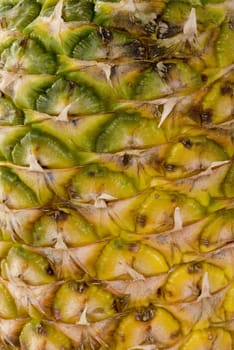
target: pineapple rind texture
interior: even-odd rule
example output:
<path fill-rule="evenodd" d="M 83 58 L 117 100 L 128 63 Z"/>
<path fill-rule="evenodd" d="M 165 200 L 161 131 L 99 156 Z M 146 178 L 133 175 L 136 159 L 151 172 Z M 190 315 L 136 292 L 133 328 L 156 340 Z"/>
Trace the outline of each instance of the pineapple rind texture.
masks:
<path fill-rule="evenodd" d="M 88 0 L 0 0 L 0 291 L 0 350 L 7 350 L 212 350 L 234 350 L 234 132 L 234 8 L 231 0 L 116 0 L 112 1 Z"/>

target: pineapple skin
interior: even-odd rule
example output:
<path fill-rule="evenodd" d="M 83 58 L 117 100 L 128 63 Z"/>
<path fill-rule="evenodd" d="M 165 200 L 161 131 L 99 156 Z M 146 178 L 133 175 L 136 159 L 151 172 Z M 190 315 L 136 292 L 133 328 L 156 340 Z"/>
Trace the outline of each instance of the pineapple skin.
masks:
<path fill-rule="evenodd" d="M 89 0 L 0 0 L 0 283 L 0 350 L 195 350 L 234 350 L 234 164 L 233 160 L 234 148 L 234 9 L 232 1 L 226 0 L 134 0 L 109 1 Z"/>

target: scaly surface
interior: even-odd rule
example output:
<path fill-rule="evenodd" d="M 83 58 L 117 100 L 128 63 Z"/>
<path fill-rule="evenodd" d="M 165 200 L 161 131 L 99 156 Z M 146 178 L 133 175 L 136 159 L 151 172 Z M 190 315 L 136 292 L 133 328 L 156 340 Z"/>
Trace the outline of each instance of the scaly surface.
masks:
<path fill-rule="evenodd" d="M 234 119 L 233 89 L 234 85 L 234 9 L 232 0 L 129 0 L 113 1 L 87 0 L 0 0 L 0 269 L 0 350 L 7 350 L 170 350 L 234 350 L 234 344 Z"/>

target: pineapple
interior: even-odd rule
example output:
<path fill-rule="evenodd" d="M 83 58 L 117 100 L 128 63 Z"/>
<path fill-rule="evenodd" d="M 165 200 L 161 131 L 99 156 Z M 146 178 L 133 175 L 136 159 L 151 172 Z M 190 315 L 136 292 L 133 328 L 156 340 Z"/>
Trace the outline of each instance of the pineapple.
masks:
<path fill-rule="evenodd" d="M 0 286 L 0 350 L 195 350 L 234 350 L 234 161 L 234 98 L 234 9 L 232 0 L 103 0 L 0 0 Z"/>

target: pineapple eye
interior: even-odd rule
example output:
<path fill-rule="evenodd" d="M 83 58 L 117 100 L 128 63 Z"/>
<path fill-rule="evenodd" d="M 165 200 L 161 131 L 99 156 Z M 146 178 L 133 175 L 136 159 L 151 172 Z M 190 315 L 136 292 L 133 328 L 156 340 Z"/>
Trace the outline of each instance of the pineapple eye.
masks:
<path fill-rule="evenodd" d="M 202 111 L 200 115 L 201 121 L 203 123 L 211 123 L 212 121 L 212 111 L 211 109 L 207 109 L 209 110 Z"/>
<path fill-rule="evenodd" d="M 109 29 L 103 27 L 99 27 L 99 35 L 100 33 L 102 40 L 105 42 L 103 43 L 111 41 L 113 39 L 113 35 L 110 30 L 107 30 Z"/>
<path fill-rule="evenodd" d="M 156 311 L 157 312 L 153 306 L 154 305 L 149 305 L 148 307 L 138 310 L 135 316 L 136 321 L 147 322 L 153 319 L 155 315 Z"/>
<path fill-rule="evenodd" d="M 151 20 L 149 23 L 145 24 L 144 29 L 145 32 L 148 33 L 152 34 L 155 33 L 157 24 L 157 20 L 155 17 L 155 20 Z"/>
<path fill-rule="evenodd" d="M 194 105 L 193 107 L 192 105 L 188 112 L 189 117 L 196 122 L 199 123 L 201 122 L 201 116 L 202 110 L 200 106 L 201 105 Z"/>
<path fill-rule="evenodd" d="M 59 221 L 65 221 L 67 219 L 69 215 L 63 211 L 56 211 L 50 214 L 50 215 L 54 220 Z"/>
<path fill-rule="evenodd" d="M 229 26 L 230 29 L 233 30 L 234 30 L 234 18 L 230 18 L 228 22 Z"/>
<path fill-rule="evenodd" d="M 181 27 L 177 25 L 172 25 L 166 22 L 164 22 L 160 21 L 157 30 L 157 38 L 160 39 L 164 39 L 172 37 L 177 34 L 181 31 Z"/>
<path fill-rule="evenodd" d="M 191 274 L 199 273 L 201 271 L 202 267 L 201 263 L 195 263 L 188 266 L 188 272 Z"/>
<path fill-rule="evenodd" d="M 25 38 L 23 38 L 23 39 L 19 41 L 19 46 L 23 47 L 21 48 L 26 48 L 28 43 L 28 40 Z"/>
<path fill-rule="evenodd" d="M 175 171 L 176 167 L 175 165 L 171 164 L 164 164 L 164 167 L 166 171 L 171 172 Z"/>
<path fill-rule="evenodd" d="M 184 146 L 186 148 L 191 149 L 193 145 L 192 141 L 188 138 L 185 138 L 181 140 L 181 142 Z"/>
<path fill-rule="evenodd" d="M 3 17 L 0 18 L 0 26 L 2 29 L 6 29 L 8 25 L 7 22 L 7 18 L 3 16 Z"/>
<path fill-rule="evenodd" d="M 132 158 L 133 157 L 129 154 L 126 153 L 122 156 L 121 156 L 119 160 L 121 165 L 125 166 L 123 167 L 127 167 L 131 164 Z"/>
<path fill-rule="evenodd" d="M 120 312 L 124 311 L 124 310 L 127 306 L 128 305 L 130 296 L 128 295 L 124 295 L 123 297 L 115 298 L 113 303 L 113 307 L 116 312 Z"/>
<path fill-rule="evenodd" d="M 136 224 L 137 224 L 141 227 L 143 228 L 143 226 L 144 228 L 147 222 L 147 216 L 144 214 L 138 214 L 136 218 Z"/>
<path fill-rule="evenodd" d="M 51 266 L 49 265 L 46 269 L 46 273 L 50 276 L 54 276 L 54 272 Z"/>
<path fill-rule="evenodd" d="M 176 65 L 172 63 L 162 63 L 161 67 L 158 63 L 157 66 L 157 68 L 161 75 L 165 78 L 167 78 L 167 76 L 170 72 L 172 69 L 176 67 Z"/>
<path fill-rule="evenodd" d="M 133 42 L 130 47 L 133 52 L 134 56 L 136 56 L 136 58 L 141 58 L 145 57 L 146 51 L 144 47 L 143 46 L 140 41 L 136 40 L 134 41 Z"/>
<path fill-rule="evenodd" d="M 36 334 L 46 336 L 47 334 L 46 330 L 42 323 L 39 323 L 37 326 L 36 324 L 35 331 Z"/>
<path fill-rule="evenodd" d="M 223 85 L 222 87 L 221 85 L 220 91 L 222 95 L 228 95 L 233 96 L 233 88 L 231 86 L 227 85 Z"/>
<path fill-rule="evenodd" d="M 69 81 L 68 84 L 70 90 L 72 90 L 76 88 L 77 86 L 76 82 L 72 81 Z"/>
<path fill-rule="evenodd" d="M 207 82 L 208 78 L 209 77 L 205 74 L 201 74 L 201 78 L 202 82 L 205 82 L 203 83 Z"/>
<path fill-rule="evenodd" d="M 159 287 L 156 292 L 156 294 L 158 298 L 162 297 L 163 293 L 163 291 L 161 287 Z"/>
<path fill-rule="evenodd" d="M 69 287 L 72 291 L 77 292 L 81 294 L 88 288 L 88 286 L 83 280 L 82 282 L 70 281 L 68 284 Z"/>
<path fill-rule="evenodd" d="M 166 55 L 167 51 L 165 47 L 161 46 L 158 44 L 153 44 L 149 46 L 148 50 L 149 58 L 151 59 L 164 57 Z"/>

